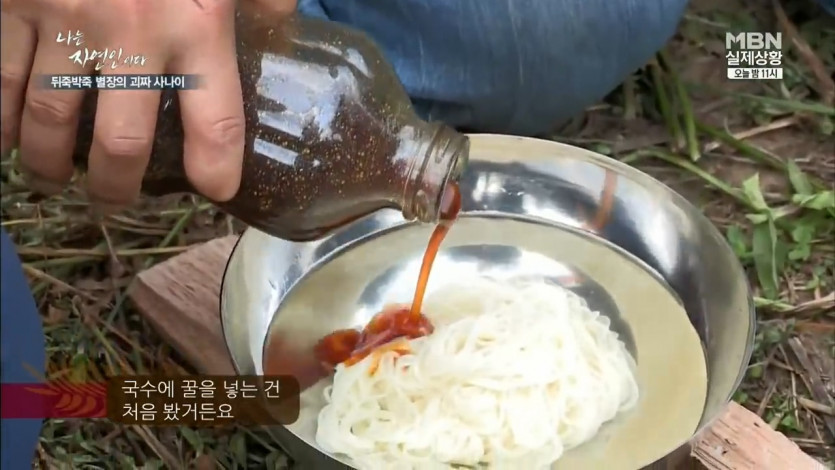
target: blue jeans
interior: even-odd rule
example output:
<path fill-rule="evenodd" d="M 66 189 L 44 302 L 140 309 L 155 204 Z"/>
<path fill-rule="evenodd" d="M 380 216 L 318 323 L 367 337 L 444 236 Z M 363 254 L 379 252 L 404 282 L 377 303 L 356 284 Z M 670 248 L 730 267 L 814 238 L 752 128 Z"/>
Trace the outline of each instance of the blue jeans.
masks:
<path fill-rule="evenodd" d="M 835 16 L 835 0 L 817 0 L 817 2 L 829 15 L 834 16 Z"/>
<path fill-rule="evenodd" d="M 536 136 L 547 133 L 601 99 L 620 84 L 628 75 L 648 62 L 673 35 L 689 0 L 299 0 L 299 9 L 303 14 L 346 24 L 366 32 L 379 44 L 394 67 L 420 114 L 426 119 L 443 121 L 468 130 Z M 816 0 L 829 15 L 835 15 L 835 0 Z"/>
<path fill-rule="evenodd" d="M 673 35 L 687 4 L 687 0 L 299 0 L 299 9 L 303 14 L 346 24 L 366 32 L 381 46 L 422 116 L 474 131 L 535 135 L 547 133 L 598 101 L 615 88 L 631 73 L 647 63 Z"/>
<path fill-rule="evenodd" d="M 14 245 L 4 230 L 0 229 L 0 316 L 0 380 L 3 384 L 16 383 L 35 383 L 41 381 L 45 370 L 45 342 L 40 318 Z M 31 469 L 35 448 L 43 421 L 35 419 L 2 419 L 0 423 L 0 468 L 6 470 Z"/>

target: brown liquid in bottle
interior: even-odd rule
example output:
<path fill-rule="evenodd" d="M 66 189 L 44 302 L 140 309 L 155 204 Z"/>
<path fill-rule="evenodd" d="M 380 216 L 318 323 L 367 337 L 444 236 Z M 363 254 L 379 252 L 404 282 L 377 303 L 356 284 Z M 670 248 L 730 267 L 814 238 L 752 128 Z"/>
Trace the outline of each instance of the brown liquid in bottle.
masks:
<path fill-rule="evenodd" d="M 274 236 L 297 241 L 313 240 L 358 218 L 383 208 L 400 208 L 405 218 L 434 223 L 439 219 L 440 197 L 447 182 L 456 180 L 467 160 L 468 144 L 466 137 L 443 125 L 419 120 L 397 77 L 374 44 L 362 34 L 333 23 L 311 19 L 294 18 L 277 27 L 276 21 L 258 11 L 237 13 L 238 64 L 241 77 L 246 123 L 246 138 L 241 186 L 234 199 L 216 205 L 250 225 Z M 151 159 L 143 183 L 143 192 L 152 195 L 194 191 L 185 173 L 182 155 L 184 136 L 176 91 L 163 91 Z M 78 166 L 85 166 L 92 140 L 97 92 L 91 92 L 85 100 L 74 159 Z"/>

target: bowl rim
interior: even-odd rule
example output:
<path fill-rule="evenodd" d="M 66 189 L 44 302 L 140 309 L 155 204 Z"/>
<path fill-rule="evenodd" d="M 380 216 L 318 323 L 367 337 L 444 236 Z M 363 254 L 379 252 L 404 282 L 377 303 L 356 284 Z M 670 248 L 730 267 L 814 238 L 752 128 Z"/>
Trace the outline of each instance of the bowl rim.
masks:
<path fill-rule="evenodd" d="M 744 380 L 753 352 L 756 333 L 758 328 L 756 307 L 751 283 L 743 266 L 716 225 L 682 195 L 651 175 L 616 159 L 579 147 L 545 139 L 497 134 L 474 134 L 480 139 L 505 138 L 510 137 L 521 141 L 536 143 L 575 152 L 570 158 L 580 156 L 589 160 L 597 166 L 614 170 L 642 186 L 652 186 L 662 190 L 679 204 L 693 210 L 694 216 L 705 224 L 706 230 L 721 239 L 721 244 L 730 254 L 740 282 L 745 286 L 747 305 L 747 332 L 738 370 L 728 393 L 722 400 L 725 406 L 732 401 L 734 394 Z M 287 289 L 288 293 L 309 274 L 356 244 L 365 243 L 385 234 L 417 225 L 419 222 L 402 220 L 391 225 L 365 234 L 336 247 L 314 263 L 312 267 L 296 279 Z M 226 289 L 229 270 L 248 232 L 255 231 L 269 237 L 266 233 L 248 226 L 237 238 L 224 266 L 219 293 L 218 312 L 220 319 L 224 345 L 236 374 L 241 374 L 241 367 L 229 344 L 225 318 L 223 297 Z M 579 228 L 536 217 L 502 213 L 498 211 L 472 210 L 460 214 L 466 217 L 482 217 L 490 215 L 552 225 L 564 230 L 585 233 Z M 657 270 L 640 258 L 611 242 L 593 234 L 588 234 L 598 243 L 603 243 L 628 257 L 632 261 L 637 261 L 639 266 L 656 278 L 680 300 L 680 296 Z M 699 424 L 693 433 L 694 437 L 722 416 L 720 411 Z M 375 212 L 349 223 L 346 228 L 354 226 L 380 212 Z M 314 240 L 309 242 L 286 242 L 299 245 L 318 242 Z M 268 330 L 275 318 L 275 314 L 268 322 Z M 267 330 L 263 339 L 264 344 L 269 334 Z M 471 159 L 475 163 L 481 160 Z M 264 347 L 262 343 L 261 355 Z"/>

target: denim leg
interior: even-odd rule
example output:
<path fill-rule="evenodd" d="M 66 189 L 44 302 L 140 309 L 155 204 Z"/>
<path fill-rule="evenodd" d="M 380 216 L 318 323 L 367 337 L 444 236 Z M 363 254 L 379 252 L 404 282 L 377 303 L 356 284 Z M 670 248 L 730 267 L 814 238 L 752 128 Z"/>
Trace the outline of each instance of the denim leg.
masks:
<path fill-rule="evenodd" d="M 834 16 L 835 16 L 835 0 L 817 0 L 817 2 L 829 15 Z"/>
<path fill-rule="evenodd" d="M 0 377 L 3 384 L 16 383 L 33 383 L 40 382 L 45 369 L 45 341 L 40 317 L 13 243 L 4 229 L 0 228 L 0 266 L 3 270 L 0 274 L 0 336 Z M 42 423 L 41 419 L 1 419 L 0 424 L 0 456 L 2 469 L 14 470 L 32 468 L 32 462 Z"/>
<path fill-rule="evenodd" d="M 685 9 L 688 0 L 299 0 L 299 9 L 302 14 L 343 23 L 364 31 L 377 41 L 394 67 L 421 116 L 476 131 L 536 135 L 553 130 L 556 125 L 573 117 L 617 87 L 629 74 L 646 63 L 672 36 Z"/>

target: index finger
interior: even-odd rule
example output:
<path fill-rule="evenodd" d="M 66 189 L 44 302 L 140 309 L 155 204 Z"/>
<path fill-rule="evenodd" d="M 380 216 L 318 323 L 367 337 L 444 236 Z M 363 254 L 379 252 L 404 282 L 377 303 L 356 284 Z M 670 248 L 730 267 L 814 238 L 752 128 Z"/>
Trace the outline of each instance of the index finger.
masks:
<path fill-rule="evenodd" d="M 160 90 L 133 90 L 111 89 L 98 91 L 97 106 L 93 140 L 90 150 L 87 179 L 87 189 L 91 200 L 114 208 L 129 204 L 138 198 L 141 188 L 143 176 L 148 165 L 153 145 L 160 101 Z M 158 74 L 164 71 L 164 61 L 152 60 L 162 55 L 150 53 L 151 59 L 142 71 L 149 74 Z M 126 73 L 107 65 L 101 71 L 101 77 L 105 80 L 112 79 L 112 75 Z M 132 50 L 147 51 L 137 47 Z"/>
<path fill-rule="evenodd" d="M 220 8 L 216 11 L 207 12 L 201 20 L 209 23 L 201 32 L 200 40 L 189 43 L 171 64 L 172 71 L 181 74 L 197 74 L 200 78 L 199 89 L 178 91 L 184 132 L 184 167 L 189 180 L 196 190 L 205 196 L 216 201 L 228 201 L 238 192 L 243 162 L 245 120 L 241 87 L 236 56 L 234 26 L 234 3 L 229 1 L 230 9 Z"/>
<path fill-rule="evenodd" d="M 21 112 L 25 93 L 34 56 L 37 39 L 34 27 L 22 19 L 9 13 L 3 12 L 0 16 L 0 30 L 2 30 L 2 41 L 0 41 L 0 132 L 0 153 L 5 154 L 17 145 L 19 137 Z"/>

